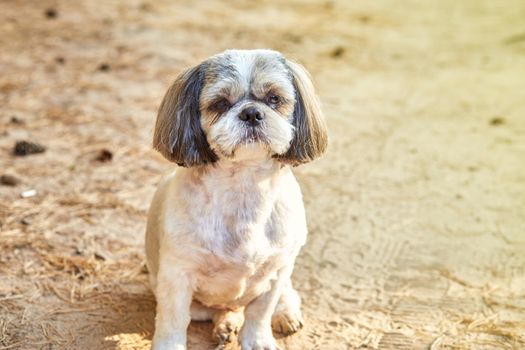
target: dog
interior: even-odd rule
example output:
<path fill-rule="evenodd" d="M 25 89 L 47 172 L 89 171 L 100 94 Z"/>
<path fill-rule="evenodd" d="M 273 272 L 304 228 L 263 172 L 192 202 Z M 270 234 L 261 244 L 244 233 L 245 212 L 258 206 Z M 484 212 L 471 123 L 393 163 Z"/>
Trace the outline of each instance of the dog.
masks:
<path fill-rule="evenodd" d="M 214 322 L 213 334 L 221 349 L 237 337 L 242 350 L 279 350 L 271 330 L 288 335 L 303 327 L 299 295 L 292 285 L 291 278 L 295 260 L 306 240 L 307 228 L 302 194 L 290 167 L 313 161 L 323 154 L 327 146 L 327 132 L 319 101 L 308 73 L 301 65 L 285 58 L 281 53 L 270 50 L 228 50 L 209 58 L 180 74 L 165 95 L 159 109 L 154 132 L 153 145 L 164 157 L 180 166 L 161 181 L 152 201 L 148 216 L 145 244 L 151 286 L 157 301 L 155 329 L 152 345 L 153 350 L 186 350 L 187 328 L 191 320 L 210 320 Z"/>

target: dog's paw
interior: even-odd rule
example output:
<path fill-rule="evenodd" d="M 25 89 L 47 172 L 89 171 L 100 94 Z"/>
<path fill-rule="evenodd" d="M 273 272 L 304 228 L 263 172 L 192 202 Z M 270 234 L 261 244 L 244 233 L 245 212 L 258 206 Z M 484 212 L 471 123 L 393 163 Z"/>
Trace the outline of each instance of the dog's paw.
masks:
<path fill-rule="evenodd" d="M 269 326 L 267 330 L 258 328 L 244 327 L 241 332 L 240 337 L 241 350 L 282 350 L 277 344 L 275 339 L 272 334 L 270 327 Z"/>
<path fill-rule="evenodd" d="M 222 322 L 215 325 L 212 334 L 214 339 L 216 339 L 220 344 L 227 343 L 231 343 L 237 335 L 240 329 L 240 325 L 236 324 L 227 319 L 225 322 Z"/>
<path fill-rule="evenodd" d="M 213 338 L 216 339 L 219 344 L 219 346 L 227 344 L 232 343 L 239 332 L 241 328 L 243 321 L 243 316 L 242 312 L 224 312 L 214 317 L 214 326 L 212 334 Z"/>
<path fill-rule="evenodd" d="M 271 337 L 265 337 L 253 339 L 245 341 L 241 341 L 241 349 L 244 350 L 282 350 L 277 344 L 273 336 L 269 336 Z"/>
<path fill-rule="evenodd" d="M 298 310 L 294 312 L 288 310 L 281 312 L 277 313 L 272 316 L 272 329 L 276 332 L 286 336 L 294 333 L 298 331 L 303 328 L 304 322 L 300 311 Z"/>
<path fill-rule="evenodd" d="M 186 350 L 186 346 L 185 345 L 178 342 L 174 342 L 169 339 L 161 339 L 158 337 L 154 337 L 151 349 L 154 350 Z"/>

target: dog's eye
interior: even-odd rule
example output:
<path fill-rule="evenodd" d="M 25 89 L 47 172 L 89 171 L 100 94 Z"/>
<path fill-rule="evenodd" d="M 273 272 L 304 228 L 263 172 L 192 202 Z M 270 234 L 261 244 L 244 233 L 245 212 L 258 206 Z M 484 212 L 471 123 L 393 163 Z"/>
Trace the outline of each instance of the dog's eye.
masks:
<path fill-rule="evenodd" d="M 223 113 L 227 111 L 231 108 L 231 105 L 229 101 L 225 99 L 222 99 L 213 104 L 212 109 L 220 113 Z"/>
<path fill-rule="evenodd" d="M 267 101 L 268 103 L 275 106 L 279 105 L 281 102 L 281 97 L 277 95 L 271 94 L 269 96 L 268 94 Z"/>

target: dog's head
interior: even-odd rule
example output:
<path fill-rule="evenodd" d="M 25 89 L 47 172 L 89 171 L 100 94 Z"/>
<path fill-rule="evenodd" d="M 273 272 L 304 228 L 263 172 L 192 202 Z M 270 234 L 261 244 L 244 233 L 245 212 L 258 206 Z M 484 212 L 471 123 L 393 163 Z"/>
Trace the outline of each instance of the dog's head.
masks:
<path fill-rule="evenodd" d="M 229 50 L 210 58 L 180 75 L 166 93 L 159 110 L 155 128 L 153 146 L 169 160 L 186 167 L 210 164 L 222 158 L 235 160 L 244 157 L 271 157 L 293 165 L 309 162 L 323 154 L 327 145 L 327 133 L 321 110 L 310 77 L 304 68 L 298 64 L 285 59 L 280 53 L 269 50 Z"/>

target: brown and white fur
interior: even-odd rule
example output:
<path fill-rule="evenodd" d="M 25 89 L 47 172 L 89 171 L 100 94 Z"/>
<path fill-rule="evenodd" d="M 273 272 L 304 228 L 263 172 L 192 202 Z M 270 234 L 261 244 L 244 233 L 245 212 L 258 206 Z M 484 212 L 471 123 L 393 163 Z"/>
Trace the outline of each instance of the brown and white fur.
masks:
<path fill-rule="evenodd" d="M 157 300 L 157 314 L 152 348 L 156 350 L 186 350 L 186 333 L 190 320 L 214 320 L 214 337 L 222 344 L 231 341 L 238 331 L 242 350 L 278 350 L 272 331 L 290 334 L 303 327 L 299 295 L 293 288 L 290 279 L 296 257 L 308 234 L 301 192 L 290 166 L 309 162 L 324 153 L 327 143 L 327 134 L 318 101 L 308 74 L 303 67 L 284 58 L 280 53 L 269 50 L 227 50 L 182 73 L 168 90 L 159 109 L 154 135 L 154 147 L 168 159 L 182 166 L 162 180 L 153 199 L 149 213 L 146 235 L 146 252 L 151 284 Z"/>

